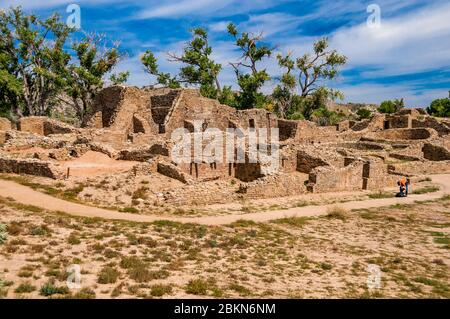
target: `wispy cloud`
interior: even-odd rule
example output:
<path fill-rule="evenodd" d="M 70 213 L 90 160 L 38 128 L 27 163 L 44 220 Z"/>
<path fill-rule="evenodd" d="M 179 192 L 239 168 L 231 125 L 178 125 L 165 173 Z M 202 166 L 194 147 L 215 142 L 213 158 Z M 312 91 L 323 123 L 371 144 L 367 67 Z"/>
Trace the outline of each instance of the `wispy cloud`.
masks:
<path fill-rule="evenodd" d="M 150 7 L 146 8 L 140 12 L 137 16 L 138 19 L 161 18 L 176 18 L 180 16 L 188 15 L 193 13 L 197 14 L 206 13 L 210 13 L 215 12 L 236 1 L 234 0 L 223 0 L 219 1 L 215 0 L 182 0 L 184 1 L 175 2 L 171 1 L 160 6 Z"/>

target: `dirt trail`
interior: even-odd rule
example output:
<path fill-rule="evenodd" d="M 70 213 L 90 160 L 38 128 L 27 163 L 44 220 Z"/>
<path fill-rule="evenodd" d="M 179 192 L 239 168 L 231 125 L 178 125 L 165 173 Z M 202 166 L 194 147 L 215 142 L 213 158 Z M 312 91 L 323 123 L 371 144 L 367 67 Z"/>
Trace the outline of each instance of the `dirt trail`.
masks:
<path fill-rule="evenodd" d="M 407 198 L 398 198 L 374 199 L 319 206 L 309 206 L 282 210 L 268 211 L 245 214 L 236 214 L 221 216 L 190 217 L 173 217 L 132 214 L 98 208 L 70 202 L 47 195 L 11 181 L 0 180 L 0 196 L 11 198 L 20 203 L 39 207 L 47 210 L 64 212 L 70 215 L 86 217 L 95 217 L 116 220 L 123 220 L 137 222 L 153 222 L 159 220 L 165 220 L 186 223 L 193 223 L 205 225 L 224 225 L 232 223 L 239 220 L 249 220 L 257 222 L 266 222 L 272 220 L 288 217 L 308 217 L 324 215 L 330 207 L 338 206 L 347 209 L 357 209 L 372 208 L 400 204 L 410 204 L 417 200 L 433 200 L 441 197 L 445 194 L 450 193 L 450 174 L 431 175 L 433 182 L 441 186 L 441 190 L 437 192 L 420 195 L 411 195 Z"/>

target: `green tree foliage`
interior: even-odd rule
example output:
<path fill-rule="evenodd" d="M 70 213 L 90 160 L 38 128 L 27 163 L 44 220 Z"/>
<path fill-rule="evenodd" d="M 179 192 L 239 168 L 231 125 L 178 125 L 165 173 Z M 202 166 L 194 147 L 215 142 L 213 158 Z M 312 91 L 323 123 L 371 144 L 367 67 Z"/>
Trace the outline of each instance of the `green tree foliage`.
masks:
<path fill-rule="evenodd" d="M 208 42 L 208 36 L 207 31 L 203 28 L 196 28 L 191 31 L 193 37 L 183 50 L 183 54 L 179 56 L 169 53 L 170 61 L 179 62 L 183 63 L 183 67 L 181 67 L 179 76 L 181 82 L 192 84 L 199 86 L 201 95 L 210 98 L 216 98 L 220 96 L 221 88 L 218 78 L 218 76 L 222 68 L 222 65 L 216 63 L 211 59 L 212 49 Z"/>
<path fill-rule="evenodd" d="M 368 109 L 365 108 L 361 108 L 357 110 L 356 114 L 357 114 L 359 119 L 367 119 L 371 117 L 372 116 L 372 112 Z"/>
<path fill-rule="evenodd" d="M 305 119 L 314 121 L 323 126 L 330 125 L 334 125 L 343 119 L 343 115 L 337 113 L 333 111 L 329 111 L 327 107 L 328 100 L 335 100 L 338 98 L 343 98 L 341 92 L 326 88 L 327 87 L 321 87 L 316 90 L 310 95 L 306 97 L 299 97 L 303 100 L 302 107 L 302 113 Z"/>
<path fill-rule="evenodd" d="M 304 119 L 310 120 L 314 111 L 326 108 L 327 101 L 343 97 L 342 93 L 336 90 L 329 89 L 318 83 L 324 80 L 331 80 L 335 78 L 339 75 L 339 68 L 345 64 L 347 60 L 345 56 L 338 54 L 336 50 L 329 50 L 328 40 L 324 38 L 315 42 L 314 47 L 313 54 L 305 54 L 297 59 L 293 59 L 290 54 L 284 56 L 280 55 L 277 57 L 279 66 L 286 71 L 281 75 L 280 83 L 275 89 L 272 95 L 276 103 L 276 109 L 281 117 L 285 117 L 298 119 L 300 113 Z M 322 115 L 332 115 L 334 114 L 320 111 Z M 300 94 L 296 95 L 297 88 Z"/>
<path fill-rule="evenodd" d="M 104 36 L 96 34 L 86 34 L 83 39 L 73 44 L 72 47 L 76 54 L 76 62 L 68 66 L 67 71 L 67 86 L 66 93 L 70 96 L 71 100 L 69 104 L 73 107 L 79 120 L 83 122 L 92 109 L 92 104 L 96 95 L 104 86 L 104 81 L 103 79 L 106 74 L 110 73 L 120 60 L 121 56 L 118 49 L 118 44 L 113 44 L 111 48 L 108 46 L 108 42 Z M 113 82 L 125 82 L 128 76 L 126 72 L 111 76 Z"/>
<path fill-rule="evenodd" d="M 449 98 L 439 99 L 433 101 L 427 109 L 427 111 L 430 115 L 440 117 L 450 117 L 450 90 L 449 92 Z"/>
<path fill-rule="evenodd" d="M 332 80 L 338 76 L 340 67 L 346 64 L 348 58 L 343 55 L 341 55 L 335 50 L 328 50 L 329 43 L 327 38 L 323 38 L 314 43 L 314 50 L 313 54 L 306 53 L 295 61 L 300 72 L 299 79 L 299 83 L 301 90 L 301 96 L 305 97 L 322 87 L 317 85 L 319 80 Z"/>
<path fill-rule="evenodd" d="M 240 34 L 234 24 L 230 23 L 228 26 L 228 33 L 234 37 L 236 45 L 241 49 L 242 55 L 239 62 L 231 64 L 235 71 L 237 79 L 237 82 L 241 90 L 235 97 L 235 104 L 234 106 L 240 109 L 259 108 L 264 107 L 267 101 L 265 95 L 260 92 L 261 87 L 262 88 L 266 81 L 270 80 L 270 76 L 265 69 L 259 71 L 256 65 L 266 57 L 270 57 L 272 53 L 273 49 L 265 45 L 261 44 L 262 39 L 262 35 L 252 35 L 245 32 Z M 242 70 L 248 70 L 246 72 Z"/>
<path fill-rule="evenodd" d="M 11 112 L 14 116 L 31 115 L 49 115 L 52 108 L 57 102 L 56 96 L 66 87 L 66 81 L 64 76 L 66 68 L 70 60 L 70 56 L 64 49 L 64 45 L 71 31 L 60 19 L 56 14 L 45 20 L 40 20 L 34 15 L 24 15 L 20 7 L 0 12 L 0 101 L 2 113 Z"/>
<path fill-rule="evenodd" d="M 395 113 L 399 111 L 406 106 L 404 104 L 404 99 L 396 99 L 394 100 L 389 100 L 383 101 L 378 109 L 378 110 L 380 113 L 391 114 Z"/>
<path fill-rule="evenodd" d="M 116 74 L 112 74 L 110 77 L 110 80 L 113 85 L 119 85 L 123 84 L 127 82 L 130 75 L 130 72 L 128 71 L 124 71 L 126 72 L 121 72 Z"/>
<path fill-rule="evenodd" d="M 53 108 L 63 100 L 74 108 L 79 119 L 83 120 L 90 109 L 95 95 L 104 85 L 103 77 L 110 72 L 117 64 L 120 58 L 117 46 L 107 49 L 104 37 L 91 34 L 71 46 L 76 56 L 71 56 L 67 47 L 68 36 L 75 30 L 70 29 L 56 14 L 45 20 L 40 19 L 34 15 L 25 15 L 18 6 L 5 11 L 0 11 L 0 114 L 14 118 L 33 115 L 51 115 Z M 120 82 L 126 80 L 127 74 L 116 74 L 112 81 Z M 67 95 L 71 101 L 64 100 Z"/>
<path fill-rule="evenodd" d="M 272 96 L 276 102 L 276 107 L 275 111 L 283 118 L 285 118 L 289 109 L 293 109 L 296 107 L 293 104 L 295 96 L 295 89 L 297 84 L 295 75 L 293 73 L 295 66 L 295 62 L 291 58 L 290 54 L 283 57 L 280 53 L 277 57 L 279 66 L 287 70 L 281 77 L 280 80 L 280 84 L 276 86 L 272 94 Z"/>
<path fill-rule="evenodd" d="M 172 77 L 170 73 L 164 73 L 160 72 L 158 66 L 157 59 L 152 51 L 148 50 L 141 56 L 141 61 L 144 66 L 146 71 L 150 74 L 155 76 L 158 84 L 162 85 L 162 86 L 174 89 L 181 87 L 179 82 L 176 77 Z"/>

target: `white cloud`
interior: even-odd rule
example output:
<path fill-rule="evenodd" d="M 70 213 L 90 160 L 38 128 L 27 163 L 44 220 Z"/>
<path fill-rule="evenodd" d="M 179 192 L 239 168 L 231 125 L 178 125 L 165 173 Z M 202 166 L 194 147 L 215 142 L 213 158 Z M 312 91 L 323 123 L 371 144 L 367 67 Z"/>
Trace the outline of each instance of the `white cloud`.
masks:
<path fill-rule="evenodd" d="M 231 21 L 221 21 L 209 25 L 208 28 L 210 31 L 215 32 L 222 32 L 227 31 L 227 27 Z"/>
<path fill-rule="evenodd" d="M 361 102 L 379 104 L 384 100 L 400 98 L 405 98 L 405 105 L 409 107 L 427 107 L 432 100 L 448 96 L 448 90 L 444 89 L 418 89 L 412 85 L 406 84 L 361 84 L 354 86 L 346 86 L 338 87 L 345 93 L 345 101 L 350 102 Z"/>
<path fill-rule="evenodd" d="M 192 13 L 213 12 L 225 7 L 236 0 L 223 0 L 219 1 L 215 0 L 183 0 L 175 3 L 171 1 L 169 3 L 154 7 L 149 7 L 145 9 L 138 14 L 137 18 L 141 19 L 158 18 L 164 17 L 167 18 L 173 18 L 187 15 Z"/>
<path fill-rule="evenodd" d="M 424 9 L 395 18 L 383 19 L 379 29 L 369 28 L 364 24 L 336 31 L 331 38 L 331 45 L 349 57 L 349 67 L 368 66 L 382 68 L 375 73 L 371 73 L 372 76 L 387 75 L 395 75 L 419 72 L 430 70 L 444 66 L 449 66 L 450 44 L 450 3 L 448 4 Z"/>

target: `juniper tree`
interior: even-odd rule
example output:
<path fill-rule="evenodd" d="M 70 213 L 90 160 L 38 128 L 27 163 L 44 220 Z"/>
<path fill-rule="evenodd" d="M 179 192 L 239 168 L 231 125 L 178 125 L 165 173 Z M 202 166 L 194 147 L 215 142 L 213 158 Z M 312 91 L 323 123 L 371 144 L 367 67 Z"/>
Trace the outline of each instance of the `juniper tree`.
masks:
<path fill-rule="evenodd" d="M 83 122 L 92 109 L 92 105 L 96 95 L 104 86 L 104 77 L 113 70 L 120 60 L 122 56 L 119 52 L 119 43 L 113 43 L 109 46 L 109 41 L 103 35 L 93 33 L 89 34 L 85 34 L 84 38 L 72 44 L 72 48 L 75 53 L 75 61 L 67 69 L 67 93 L 71 99 L 69 103 L 74 109 L 79 120 Z M 128 76 L 128 71 L 117 75 L 112 75 L 112 81 L 121 82 L 125 82 Z"/>
<path fill-rule="evenodd" d="M 328 88 L 323 85 L 323 80 L 331 80 L 335 78 L 339 75 L 339 68 L 345 64 L 347 59 L 344 55 L 340 55 L 336 50 L 328 50 L 329 44 L 327 38 L 323 38 L 314 43 L 313 49 L 313 53 L 307 53 L 297 59 L 293 59 L 290 54 L 284 56 L 279 54 L 278 59 L 279 66 L 286 70 L 281 77 L 281 83 L 275 89 L 273 95 L 277 103 L 277 107 L 281 116 L 296 114 L 300 113 L 303 118 L 310 119 L 315 110 L 326 107 L 326 101 L 344 97 L 339 90 L 333 90 Z M 326 115 L 328 112 L 320 112 Z M 298 96 L 296 93 L 298 88 Z"/>
<path fill-rule="evenodd" d="M 263 107 L 266 102 L 266 98 L 264 94 L 260 93 L 260 89 L 262 88 L 266 81 L 270 80 L 270 76 L 265 69 L 259 71 L 257 65 L 266 57 L 270 57 L 272 53 L 273 49 L 261 43 L 262 41 L 262 34 L 255 35 L 244 32 L 240 34 L 234 24 L 230 23 L 227 28 L 230 35 L 234 37 L 236 45 L 241 49 L 242 55 L 239 62 L 229 64 L 234 68 L 238 84 L 241 90 L 236 96 L 236 107 L 243 109 L 258 107 Z M 246 72 L 242 70 L 248 70 Z"/>
<path fill-rule="evenodd" d="M 283 118 L 285 118 L 289 110 L 293 108 L 293 102 L 295 98 L 296 79 L 293 73 L 295 66 L 295 61 L 291 58 L 291 54 L 284 56 L 278 53 L 277 58 L 279 66 L 287 70 L 281 77 L 280 80 L 280 84 L 276 86 L 271 96 L 276 100 L 276 110 L 279 115 Z"/>
<path fill-rule="evenodd" d="M 433 101 L 427 109 L 427 112 L 431 115 L 439 117 L 450 117 L 450 90 L 449 92 L 449 98 L 439 99 Z"/>
<path fill-rule="evenodd" d="M 404 100 L 403 98 L 401 99 L 389 100 L 383 101 L 378 109 L 379 112 L 381 113 L 385 113 L 390 114 L 395 113 L 399 111 L 406 106 L 404 104 Z"/>
<path fill-rule="evenodd" d="M 48 115 L 53 107 L 57 102 L 57 95 L 66 87 L 65 72 L 71 56 L 63 49 L 67 38 L 72 30 L 61 21 L 59 16 L 55 14 L 45 20 L 41 20 L 35 15 L 25 15 L 19 7 L 0 12 L 0 102 L 4 113 L 10 111 L 16 116 L 29 115 Z"/>
<path fill-rule="evenodd" d="M 191 30 L 192 38 L 183 49 L 183 54 L 178 56 L 169 52 L 170 61 L 183 63 L 183 65 L 180 70 L 179 77 L 181 82 L 199 86 L 200 92 L 203 96 L 211 98 L 217 98 L 221 92 L 221 87 L 218 76 L 222 68 L 222 66 L 211 59 L 212 49 L 209 44 L 207 31 L 203 28 L 195 28 Z"/>

